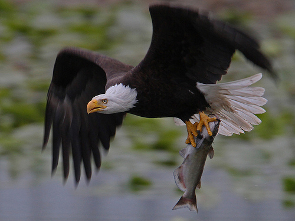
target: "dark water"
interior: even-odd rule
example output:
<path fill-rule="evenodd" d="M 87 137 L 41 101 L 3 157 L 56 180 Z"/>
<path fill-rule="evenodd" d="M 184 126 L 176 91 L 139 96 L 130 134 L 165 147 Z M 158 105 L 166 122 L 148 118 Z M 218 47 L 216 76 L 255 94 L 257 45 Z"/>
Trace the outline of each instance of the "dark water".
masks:
<path fill-rule="evenodd" d="M 270 180 L 268 184 L 268 192 L 272 196 L 265 196 L 260 199 L 249 199 L 236 193 L 233 187 L 232 179 L 223 171 L 210 169 L 206 170 L 203 179 L 203 186 L 201 190 L 197 191 L 198 201 L 199 213 L 192 212 L 185 208 L 174 211 L 171 210 L 181 194 L 175 192 L 175 187 L 173 183 L 172 171 L 167 169 L 154 172 L 148 174 L 152 177 L 156 187 L 149 190 L 136 193 L 126 192 L 120 183 L 124 178 L 119 182 L 118 174 L 110 171 L 106 172 L 101 171 L 88 186 L 83 181 L 76 189 L 70 179 L 64 187 L 58 175 L 51 179 L 47 178 L 40 179 L 36 182 L 35 178 L 25 175 L 16 181 L 0 186 L 0 221 L 21 220 L 25 221 L 40 220 L 104 220 L 153 221 L 170 220 L 174 221 L 197 220 L 259 220 L 263 221 L 272 220 L 285 220 L 293 221 L 295 216 L 295 210 L 283 208 L 280 200 L 276 195 L 280 184 L 274 180 Z M 109 191 L 105 191 L 107 188 L 104 183 L 109 183 Z M 1 181 L 5 178 L 2 170 L 1 175 Z M 249 186 L 255 191 L 256 186 Z M 121 174 L 120 176 L 127 176 L 129 174 Z"/>

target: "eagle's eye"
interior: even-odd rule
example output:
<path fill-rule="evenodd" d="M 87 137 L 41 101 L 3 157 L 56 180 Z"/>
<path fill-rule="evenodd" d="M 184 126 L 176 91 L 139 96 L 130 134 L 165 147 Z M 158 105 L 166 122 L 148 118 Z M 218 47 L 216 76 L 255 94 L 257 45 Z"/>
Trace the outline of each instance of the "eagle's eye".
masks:
<path fill-rule="evenodd" d="M 109 100 L 105 99 L 100 100 L 103 102 L 101 103 L 107 104 L 109 102 L 107 101 Z"/>

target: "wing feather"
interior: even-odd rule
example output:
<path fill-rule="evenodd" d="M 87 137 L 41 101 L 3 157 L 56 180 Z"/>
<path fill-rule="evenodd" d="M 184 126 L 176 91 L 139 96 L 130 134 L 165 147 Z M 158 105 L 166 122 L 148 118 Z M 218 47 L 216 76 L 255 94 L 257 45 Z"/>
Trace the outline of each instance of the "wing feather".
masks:
<path fill-rule="evenodd" d="M 75 179 L 76 183 L 78 183 L 80 179 L 81 175 L 81 163 L 82 159 L 81 152 L 81 144 L 79 138 L 80 124 L 81 126 L 80 119 L 78 113 L 77 106 L 76 101 L 73 106 L 73 119 L 76 119 L 72 121 L 70 131 L 70 135 L 72 150 L 72 155 L 74 170 Z"/>
<path fill-rule="evenodd" d="M 262 68 L 268 70 L 273 77 L 276 77 L 273 70 L 270 61 L 261 53 L 258 42 L 246 34 L 226 23 L 209 17 L 207 13 L 202 12 L 197 9 L 190 8 L 175 4 L 169 3 L 160 3 L 150 6 L 150 10 L 153 26 L 153 33 L 151 45 L 146 56 L 138 66 L 133 70 L 138 74 L 146 74 L 158 76 L 165 76 L 166 78 L 177 79 L 181 78 L 187 81 L 199 82 L 209 84 L 216 83 L 222 76 L 226 74 L 230 64 L 232 56 L 236 50 L 241 51 L 247 59 Z"/>
<path fill-rule="evenodd" d="M 53 120 L 53 130 L 52 149 L 52 171 L 55 171 L 57 167 L 60 150 L 61 139 L 62 139 L 60 135 L 60 123 L 62 120 L 62 116 L 61 110 L 59 102 L 58 105 L 57 105 Z"/>
<path fill-rule="evenodd" d="M 86 111 L 86 104 L 95 96 L 105 92 L 107 83 L 110 81 L 115 83 L 114 79 L 131 69 L 132 67 L 97 53 L 76 48 L 66 48 L 59 53 L 56 59 L 53 72 L 53 77 L 48 91 L 44 131 L 43 148 L 45 148 L 48 142 L 51 128 L 52 130 L 52 171 L 54 172 L 58 166 L 60 153 L 62 153 L 63 171 L 64 179 L 67 179 L 70 169 L 70 153 L 72 155 L 75 179 L 77 184 L 81 176 L 81 164 L 83 164 L 87 180 L 90 180 L 92 172 L 91 164 L 92 156 L 96 167 L 98 170 L 101 165 L 101 156 L 99 148 L 100 142 L 104 149 L 108 150 L 110 145 L 110 139 L 115 135 L 116 127 L 122 124 L 124 113 L 106 115 L 98 114 L 94 114 L 88 115 Z"/>

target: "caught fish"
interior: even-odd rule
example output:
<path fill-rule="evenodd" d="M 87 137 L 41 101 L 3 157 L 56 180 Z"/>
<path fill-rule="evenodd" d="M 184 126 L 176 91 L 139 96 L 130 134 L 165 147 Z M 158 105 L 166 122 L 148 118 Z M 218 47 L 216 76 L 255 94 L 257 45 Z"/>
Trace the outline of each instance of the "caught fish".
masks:
<path fill-rule="evenodd" d="M 185 148 L 180 151 L 180 155 L 184 158 L 183 162 L 173 173 L 176 184 L 181 191 L 185 192 L 174 207 L 173 210 L 180 208 L 187 207 L 192 211 L 197 211 L 198 213 L 197 204 L 196 194 L 195 192 L 196 188 L 201 188 L 201 178 L 207 156 L 208 154 L 211 160 L 214 154 L 214 150 L 212 146 L 213 141 L 218 131 L 219 125 L 219 121 L 214 122 L 210 122 L 209 126 L 213 134 L 212 136 L 209 136 L 207 130 L 203 128 L 201 133 L 195 140 L 197 145 L 198 146 L 194 147 L 190 144 Z"/>

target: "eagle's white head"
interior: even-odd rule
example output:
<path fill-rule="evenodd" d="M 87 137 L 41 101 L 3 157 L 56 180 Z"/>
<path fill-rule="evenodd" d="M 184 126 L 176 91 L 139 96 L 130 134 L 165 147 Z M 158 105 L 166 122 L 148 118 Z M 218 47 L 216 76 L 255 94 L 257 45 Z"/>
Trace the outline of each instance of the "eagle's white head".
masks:
<path fill-rule="evenodd" d="M 88 104 L 87 107 L 87 113 L 100 112 L 98 113 L 110 114 L 128 111 L 129 110 L 133 107 L 137 101 L 136 96 L 137 98 L 137 94 L 136 89 L 133 89 L 128 86 L 126 86 L 121 83 L 122 84 L 117 84 L 113 86 L 108 89 L 107 90 L 105 94 L 101 94 L 94 97 L 92 99 Z"/>

